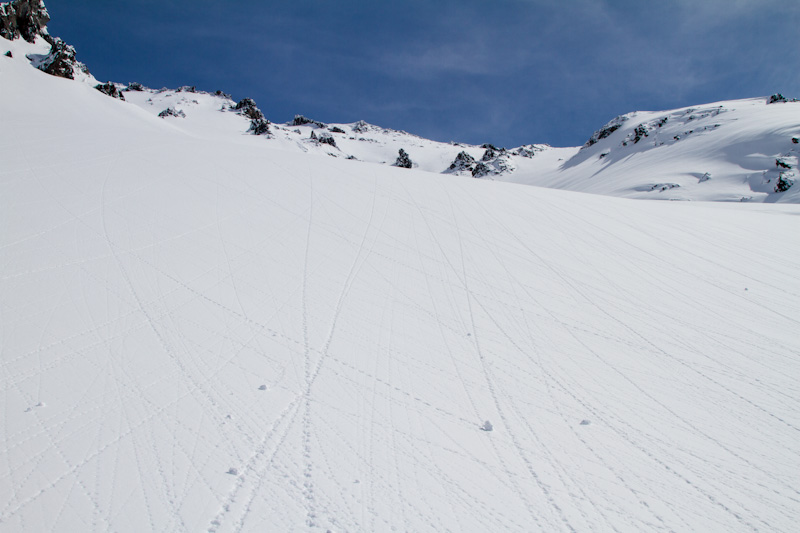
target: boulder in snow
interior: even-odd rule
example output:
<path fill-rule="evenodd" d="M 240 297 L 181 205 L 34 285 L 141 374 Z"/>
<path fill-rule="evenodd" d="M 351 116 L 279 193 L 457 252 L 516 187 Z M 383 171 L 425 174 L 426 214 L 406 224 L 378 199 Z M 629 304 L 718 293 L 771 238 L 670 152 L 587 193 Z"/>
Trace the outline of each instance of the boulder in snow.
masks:
<path fill-rule="evenodd" d="M 794 182 L 794 175 L 790 173 L 786 172 L 781 172 L 779 177 L 774 189 L 776 193 L 784 192 L 793 186 Z"/>
<path fill-rule="evenodd" d="M 413 163 L 410 158 L 408 154 L 402 147 L 399 151 L 398 156 L 393 166 L 404 168 L 413 168 Z"/>
<path fill-rule="evenodd" d="M 125 99 L 123 94 L 114 83 L 109 81 L 109 82 L 102 84 L 95 85 L 95 89 L 111 97 L 120 99 L 124 101 Z"/>
<path fill-rule="evenodd" d="M 177 110 L 171 107 L 164 110 L 157 115 L 161 118 L 173 117 L 180 118 L 185 118 L 185 113 L 181 110 Z"/>

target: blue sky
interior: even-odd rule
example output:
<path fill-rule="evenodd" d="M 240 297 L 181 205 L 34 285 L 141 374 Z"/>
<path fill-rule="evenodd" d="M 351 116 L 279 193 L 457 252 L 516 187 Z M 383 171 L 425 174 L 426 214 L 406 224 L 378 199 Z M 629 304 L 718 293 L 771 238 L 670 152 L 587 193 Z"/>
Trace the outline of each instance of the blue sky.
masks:
<path fill-rule="evenodd" d="M 234 98 L 253 97 L 270 120 L 283 123 L 299 113 L 325 122 L 351 122 L 359 119 L 435 139 L 511 146 L 539 142 L 560 146 L 581 145 L 590 134 L 614 116 L 638 109 L 653 110 L 778 93 L 800 97 L 799 2 L 795 0 L 408 0 L 402 1 L 368 0 L 135 0 L 121 3 L 104 0 L 45 0 L 51 15 L 50 32 L 73 44 L 96 78 L 121 82 L 138 81 L 152 87 L 189 85 L 232 93 Z"/>

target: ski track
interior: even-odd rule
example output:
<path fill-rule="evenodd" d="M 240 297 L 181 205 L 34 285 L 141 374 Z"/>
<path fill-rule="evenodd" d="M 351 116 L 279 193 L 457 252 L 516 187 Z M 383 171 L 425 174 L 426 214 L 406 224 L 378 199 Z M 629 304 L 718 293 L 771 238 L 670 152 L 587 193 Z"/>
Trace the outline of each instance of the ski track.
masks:
<path fill-rule="evenodd" d="M 127 115 L 85 110 L 90 129 L 60 127 L 68 108 L 55 96 L 39 100 L 53 117 L 54 133 L 0 133 L 0 156 L 14 164 L 0 185 L 4 229 L 0 246 L 0 377 L 2 430 L 0 528 L 4 531 L 547 531 L 791 531 L 800 518 L 800 485 L 797 480 L 800 389 L 792 379 L 798 370 L 798 256 L 796 211 L 738 206 L 725 207 L 635 203 L 392 168 L 263 148 L 252 136 L 214 142 Z M 764 240 L 748 242 L 763 226 Z M 494 431 L 479 429 L 488 418 Z"/>

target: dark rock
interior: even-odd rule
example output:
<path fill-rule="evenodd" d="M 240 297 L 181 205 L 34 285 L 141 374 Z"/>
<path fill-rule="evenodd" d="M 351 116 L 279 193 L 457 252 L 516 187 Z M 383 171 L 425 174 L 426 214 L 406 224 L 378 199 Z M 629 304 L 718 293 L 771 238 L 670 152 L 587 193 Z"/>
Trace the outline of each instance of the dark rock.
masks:
<path fill-rule="evenodd" d="M 342 129 L 338 127 L 335 126 L 330 128 L 330 131 L 334 133 L 342 133 L 342 134 L 346 133 L 345 130 Z"/>
<path fill-rule="evenodd" d="M 270 122 L 265 119 L 252 119 L 248 131 L 255 135 L 268 135 L 271 133 L 269 127 Z"/>
<path fill-rule="evenodd" d="M 196 93 L 197 91 L 195 86 L 182 86 L 177 89 L 177 92 L 183 92 Z"/>
<path fill-rule="evenodd" d="M 399 151 L 399 154 L 393 166 L 404 168 L 413 168 L 413 163 L 410 158 L 408 154 L 402 147 Z"/>
<path fill-rule="evenodd" d="M 659 183 L 653 185 L 650 190 L 654 190 L 652 191 L 658 190 L 662 192 L 668 190 L 675 188 L 679 188 L 680 186 L 679 184 L 673 183 Z"/>
<path fill-rule="evenodd" d="M 777 93 L 772 95 L 767 99 L 767 104 L 782 103 L 788 102 L 788 99 L 781 94 Z"/>
<path fill-rule="evenodd" d="M 644 124 L 639 124 L 634 130 L 634 135 L 632 139 L 634 144 L 638 143 L 643 138 L 648 136 L 648 130 Z"/>
<path fill-rule="evenodd" d="M 104 84 L 99 84 L 95 86 L 95 89 L 113 98 L 117 98 L 124 101 L 125 99 L 123 93 L 119 90 L 115 84 L 111 82 L 108 82 Z"/>
<path fill-rule="evenodd" d="M 265 118 L 262 112 L 256 105 L 255 101 L 250 98 L 244 98 L 237 103 L 233 108 L 240 114 L 246 116 L 252 120 L 263 119 Z"/>
<path fill-rule="evenodd" d="M 270 123 L 264 116 L 261 110 L 256 105 L 255 101 L 250 98 L 244 98 L 237 103 L 233 108 L 238 113 L 252 119 L 248 131 L 254 135 L 268 135 L 271 133 L 269 127 Z"/>
<path fill-rule="evenodd" d="M 776 167 L 786 169 L 791 169 L 792 167 L 790 163 L 789 163 L 785 160 L 781 158 L 777 158 L 775 162 L 776 163 Z"/>
<path fill-rule="evenodd" d="M 85 65 L 76 59 L 76 52 L 74 47 L 67 44 L 59 38 L 53 38 L 51 45 L 51 49 L 47 56 L 28 56 L 32 58 L 38 58 L 33 62 L 37 68 L 51 75 L 74 80 L 76 72 L 80 71 L 88 74 L 88 70 Z"/>
<path fill-rule="evenodd" d="M 335 147 L 337 146 L 334 138 L 331 134 L 327 132 L 322 132 L 317 138 L 318 142 L 322 144 L 327 144 Z"/>
<path fill-rule="evenodd" d="M 789 173 L 782 172 L 779 176 L 778 181 L 775 186 L 774 190 L 776 193 L 783 192 L 791 188 L 794 183 L 794 181 Z"/>
<path fill-rule="evenodd" d="M 305 125 L 309 124 L 321 128 L 327 128 L 327 125 L 321 122 L 310 119 L 301 115 L 295 115 L 295 116 L 292 122 L 287 125 L 294 126 L 298 126 Z"/>
<path fill-rule="evenodd" d="M 502 155 L 506 154 L 507 150 L 504 148 L 499 148 L 493 145 L 489 144 L 485 144 L 481 146 L 486 149 L 481 159 L 483 162 L 491 161 Z"/>
<path fill-rule="evenodd" d="M 352 127 L 353 132 L 362 133 L 367 132 L 369 129 L 369 124 L 362 120 L 358 120 Z"/>
<path fill-rule="evenodd" d="M 144 91 L 145 87 L 140 83 L 136 82 L 130 82 L 124 90 L 125 91 L 134 91 L 139 92 Z"/>
<path fill-rule="evenodd" d="M 216 96 L 221 97 L 227 99 L 231 99 L 231 95 L 224 92 L 220 90 L 218 90 L 213 93 L 215 97 Z"/>
<path fill-rule="evenodd" d="M 458 154 L 454 160 L 448 168 L 448 172 L 457 172 L 466 171 L 473 172 L 476 165 L 476 161 L 471 155 L 464 151 L 463 151 Z"/>
<path fill-rule="evenodd" d="M 5 55 L 6 57 L 13 58 L 13 55 L 11 51 L 10 50 L 5 53 Z"/>
<path fill-rule="evenodd" d="M 158 114 L 159 117 L 163 118 L 172 117 L 181 118 L 185 118 L 185 113 L 181 110 L 176 110 L 173 108 L 168 108 Z"/>
<path fill-rule="evenodd" d="M 792 143 L 796 144 L 800 143 L 800 136 L 794 136 L 796 137 L 792 137 Z"/>
<path fill-rule="evenodd" d="M 549 146 L 542 144 L 530 144 L 528 145 L 524 145 L 514 149 L 511 153 L 518 156 L 529 158 L 533 158 L 536 154 L 545 150 Z"/>
<path fill-rule="evenodd" d="M 586 148 L 595 144 L 601 140 L 606 138 L 616 131 L 628 120 L 628 116 L 618 116 L 610 121 L 600 129 L 596 131 L 584 145 L 582 148 Z"/>
<path fill-rule="evenodd" d="M 48 12 L 42 0 L 15 0 L 9 3 L 0 4 L 0 36 L 11 41 L 19 37 L 31 43 L 35 42 L 36 36 L 42 36 L 49 40 L 51 39 L 47 32 L 46 26 L 50 19 Z"/>
<path fill-rule="evenodd" d="M 491 174 L 492 172 L 491 168 L 483 162 L 478 162 L 472 172 L 472 176 L 476 178 L 480 178 L 485 176 Z"/>

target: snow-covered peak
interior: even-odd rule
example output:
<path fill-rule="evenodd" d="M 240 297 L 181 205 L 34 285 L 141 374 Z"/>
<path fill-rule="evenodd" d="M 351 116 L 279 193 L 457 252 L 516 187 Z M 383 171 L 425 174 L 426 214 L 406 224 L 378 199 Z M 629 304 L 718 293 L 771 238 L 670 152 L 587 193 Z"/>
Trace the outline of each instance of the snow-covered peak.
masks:
<path fill-rule="evenodd" d="M 762 97 L 758 98 L 719 102 L 664 111 L 637 111 L 617 117 L 593 134 L 583 147 L 576 149 L 554 167 L 519 173 L 511 178 L 518 182 L 609 195 L 651 199 L 733 201 L 800 202 L 800 188 L 792 186 L 797 179 L 798 140 L 800 136 L 800 103 L 786 98 Z"/>

